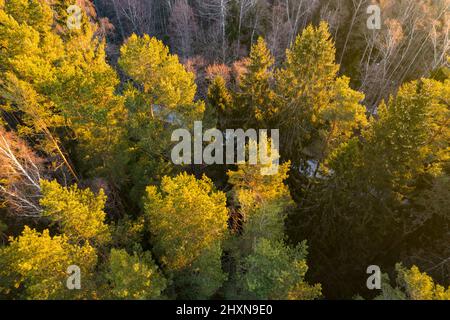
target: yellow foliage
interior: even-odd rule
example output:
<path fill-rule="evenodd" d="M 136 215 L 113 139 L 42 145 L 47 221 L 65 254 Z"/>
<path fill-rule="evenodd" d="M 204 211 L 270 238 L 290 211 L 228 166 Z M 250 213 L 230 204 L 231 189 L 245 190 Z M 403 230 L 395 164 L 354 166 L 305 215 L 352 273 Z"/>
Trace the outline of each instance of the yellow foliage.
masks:
<path fill-rule="evenodd" d="M 0 289 L 6 293 L 10 292 L 14 288 L 22 288 L 25 292 L 26 299 L 56 299 L 67 298 L 73 296 L 73 291 L 68 290 L 66 286 L 66 281 L 68 277 L 67 268 L 72 265 L 76 265 L 80 267 L 84 282 L 82 286 L 88 288 L 88 280 L 94 271 L 97 261 L 96 250 L 87 243 L 81 246 L 71 244 L 66 236 L 57 236 L 51 237 L 48 230 L 44 230 L 42 234 L 26 226 L 21 236 L 15 239 L 10 237 L 10 245 L 0 250 L 0 256 L 2 267 L 0 271 L 1 278 L 7 279 L 6 285 Z M 83 291 L 76 293 L 81 297 L 87 293 Z"/>
<path fill-rule="evenodd" d="M 444 287 L 434 283 L 433 279 L 425 273 L 421 273 L 418 267 L 414 266 L 410 269 L 405 269 L 400 263 L 396 268 L 398 272 L 398 278 L 397 280 L 399 283 L 405 290 L 408 298 L 412 300 L 450 300 L 450 287 L 446 290 Z"/>
<path fill-rule="evenodd" d="M 226 206 L 226 198 L 224 193 L 215 190 L 211 180 L 205 176 L 199 181 L 193 176 L 183 173 L 174 178 L 164 177 L 161 186 L 161 192 L 158 192 L 157 188 L 153 186 L 148 187 L 145 205 L 145 210 L 148 217 L 150 230 L 156 241 L 156 250 L 159 254 L 163 263 L 171 270 L 180 270 L 192 264 L 195 259 L 202 255 L 204 251 L 209 249 L 218 243 L 224 238 L 227 228 L 228 212 Z"/>
<path fill-rule="evenodd" d="M 105 244 L 111 240 L 111 236 L 109 228 L 105 221 L 106 214 L 103 210 L 105 203 L 106 197 L 102 189 L 97 197 L 89 189 L 81 190 L 75 185 L 70 187 L 62 187 L 55 181 L 50 182 L 43 180 L 41 185 L 43 196 L 40 203 L 44 209 L 43 215 L 51 218 L 56 222 L 60 223 L 64 234 L 74 241 L 80 242 L 89 241 L 93 244 Z"/>

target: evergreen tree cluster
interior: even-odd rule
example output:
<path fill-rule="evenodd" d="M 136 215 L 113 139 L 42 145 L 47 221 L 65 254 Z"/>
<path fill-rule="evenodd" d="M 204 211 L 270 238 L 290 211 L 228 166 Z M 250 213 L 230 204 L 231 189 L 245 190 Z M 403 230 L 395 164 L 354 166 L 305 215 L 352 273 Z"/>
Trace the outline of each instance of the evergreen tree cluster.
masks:
<path fill-rule="evenodd" d="M 259 37 L 233 77 L 217 74 L 207 79 L 208 89 L 204 99 L 199 98 L 198 78 L 162 41 L 147 34 L 132 34 L 121 46 L 117 64 L 108 59 L 103 23 L 95 16 L 95 8 L 86 1 L 78 28 L 67 27 L 69 0 L 0 0 L 0 299 L 284 299 L 307 300 L 327 298 L 424 299 L 450 300 L 450 82 L 450 71 L 445 65 L 438 67 L 427 77 L 405 81 L 397 91 L 371 111 L 364 106 L 365 94 L 352 87 L 352 80 L 342 73 L 336 58 L 336 47 L 327 22 L 306 26 L 293 40 L 280 64 L 263 37 Z M 280 167 L 275 175 L 262 175 L 263 164 L 211 165 L 174 165 L 171 160 L 172 131 L 182 128 L 192 130 L 196 120 L 220 129 L 280 129 Z M 382 290 L 375 293 L 366 289 L 366 267 L 375 264 L 384 271 Z M 66 285 L 69 266 L 81 268 L 81 290 L 69 290 Z"/>

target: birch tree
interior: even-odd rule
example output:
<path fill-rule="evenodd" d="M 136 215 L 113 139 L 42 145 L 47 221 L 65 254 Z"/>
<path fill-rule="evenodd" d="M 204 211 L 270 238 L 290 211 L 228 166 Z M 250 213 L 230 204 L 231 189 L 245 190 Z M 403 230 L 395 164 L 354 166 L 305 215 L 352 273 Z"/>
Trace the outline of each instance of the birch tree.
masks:
<path fill-rule="evenodd" d="M 170 23 L 169 28 L 169 32 L 171 36 L 171 41 L 172 47 L 178 54 L 183 59 L 189 58 L 193 54 L 196 41 L 196 35 L 199 30 L 193 10 L 186 0 L 178 0 L 172 8 L 171 14 L 169 19 Z"/>
<path fill-rule="evenodd" d="M 219 41 L 218 41 L 220 49 L 220 56 L 222 61 L 226 61 L 228 44 L 226 32 L 227 24 L 227 19 L 229 8 L 230 0 L 196 0 L 196 6 L 198 10 L 200 16 L 207 21 L 214 24 L 211 27 L 211 36 L 218 37 Z"/>
<path fill-rule="evenodd" d="M 0 196 L 5 199 L 10 212 L 23 217 L 40 217 L 42 213 L 42 209 L 38 202 L 41 195 L 41 190 L 40 181 L 43 176 L 43 165 L 44 159 L 39 157 L 19 138 L 12 133 L 8 133 L 0 127 Z"/>

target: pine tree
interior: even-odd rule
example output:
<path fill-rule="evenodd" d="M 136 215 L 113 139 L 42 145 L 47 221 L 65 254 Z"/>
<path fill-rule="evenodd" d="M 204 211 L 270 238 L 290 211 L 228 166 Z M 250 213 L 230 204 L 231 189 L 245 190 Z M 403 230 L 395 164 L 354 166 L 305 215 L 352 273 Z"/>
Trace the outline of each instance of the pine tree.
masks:
<path fill-rule="evenodd" d="M 401 87 L 396 97 L 392 97 L 387 104 L 381 104 L 378 111 L 379 120 L 373 122 L 371 128 L 365 131 L 364 137 L 367 142 L 362 152 L 370 182 L 376 186 L 381 197 L 386 192 L 405 196 L 411 192 L 411 182 L 426 173 L 435 174 L 441 172 L 443 164 L 449 159 L 448 146 L 450 131 L 446 123 L 448 119 L 448 107 L 445 102 L 446 88 L 445 84 L 432 80 L 425 79 L 405 84 Z M 379 157 L 372 157 L 375 153 Z"/>
<path fill-rule="evenodd" d="M 228 215 L 225 194 L 214 190 L 211 180 L 206 177 L 199 180 L 192 176 L 183 173 L 174 178 L 165 177 L 162 182 L 160 193 L 155 186 L 148 187 L 145 202 L 145 213 L 148 219 L 148 227 L 153 237 L 154 250 L 158 258 L 162 263 L 166 272 L 171 274 L 176 279 L 175 284 L 182 283 L 183 287 L 177 289 L 181 297 L 207 298 L 214 294 L 221 285 L 225 277 L 221 268 L 221 259 L 222 251 L 221 244 L 226 235 Z"/>
<path fill-rule="evenodd" d="M 86 243 L 80 246 L 71 244 L 66 236 L 57 236 L 51 237 L 47 229 L 41 233 L 26 226 L 19 238 L 10 238 L 10 245 L 0 249 L 0 290 L 7 296 L 19 297 L 23 299 L 69 299 L 92 298 L 94 293 L 93 280 L 93 275 L 97 260 L 97 255 L 95 249 Z M 80 267 L 82 279 L 82 290 L 68 290 L 66 283 L 68 277 L 67 270 L 72 264 Z"/>
<path fill-rule="evenodd" d="M 63 233 L 70 239 L 75 242 L 80 243 L 87 241 L 94 245 L 103 245 L 109 242 L 111 238 L 109 227 L 105 222 L 106 213 L 103 211 L 106 199 L 102 189 L 98 195 L 94 195 L 89 189 L 81 190 L 75 185 L 70 187 L 63 187 L 55 181 L 50 181 L 41 180 L 41 187 L 43 196 L 40 203 L 43 208 L 43 216 L 47 216 L 60 225 Z"/>
<path fill-rule="evenodd" d="M 399 285 L 394 288 L 391 286 L 388 275 L 384 275 L 384 282 L 382 286 L 382 294 L 374 298 L 377 300 L 450 300 L 450 287 L 446 290 L 443 286 L 436 284 L 432 278 L 425 273 L 421 273 L 418 267 L 414 266 L 409 269 L 405 268 L 402 264 L 396 264 L 397 280 L 397 284 Z"/>
<path fill-rule="evenodd" d="M 417 251 L 426 244 L 428 252 L 434 249 L 439 256 L 444 250 L 440 243 L 448 241 L 448 234 L 445 230 L 449 223 L 448 218 L 444 218 L 446 209 L 441 197 L 433 192 L 442 193 L 441 182 L 446 180 L 447 171 L 449 135 L 446 123 L 448 119 L 448 106 L 446 102 L 446 85 L 435 80 L 423 79 L 404 84 L 395 97 L 380 105 L 376 117 L 371 119 L 370 124 L 362 133 L 361 137 L 352 139 L 340 145 L 326 159 L 327 165 L 331 170 L 327 179 L 321 179 L 314 185 L 298 216 L 299 220 L 291 221 L 290 225 L 305 226 L 291 229 L 290 234 L 301 233 L 307 230 L 313 233 L 311 247 L 327 256 L 340 251 L 338 266 L 347 261 L 352 261 L 351 265 L 339 267 L 342 277 L 350 278 L 356 270 L 370 264 L 374 255 L 381 259 L 388 259 L 388 255 L 401 254 L 403 250 Z M 413 240 L 421 238 L 421 245 Z M 320 274 L 325 274 L 330 271 L 324 270 Z"/>
<path fill-rule="evenodd" d="M 217 124 L 219 129 L 224 130 L 228 128 L 227 123 L 230 119 L 229 118 L 233 111 L 233 99 L 226 86 L 226 81 L 220 76 L 216 76 L 208 88 L 207 98 L 210 115 L 214 115 L 215 114 L 217 118 Z"/>
<path fill-rule="evenodd" d="M 50 86 L 55 75 L 55 66 L 62 57 L 64 51 L 63 44 L 59 38 L 51 32 L 52 18 L 51 9 L 46 3 L 39 1 L 10 1 L 0 8 L 0 40 L 2 47 L 0 54 L 0 95 L 3 101 L 2 110 L 9 112 L 18 112 L 23 114 L 22 121 L 18 127 L 18 132 L 25 135 L 40 134 L 44 134 L 50 146 L 44 149 L 54 150 L 59 148 L 55 133 L 52 128 L 61 125 L 62 119 L 55 111 L 56 107 L 52 101 L 42 92 Z M 37 14 L 31 16 L 30 12 Z"/>
<path fill-rule="evenodd" d="M 129 140 L 131 139 L 129 168 L 132 182 L 131 196 L 134 201 L 139 202 L 145 190 L 145 184 L 150 182 L 157 183 L 161 181 L 162 177 L 173 173 L 173 164 L 169 161 L 171 144 L 170 138 L 174 129 L 180 127 L 191 128 L 195 120 L 201 120 L 205 109 L 203 101 L 194 101 L 197 88 L 194 81 L 194 75 L 186 70 L 175 55 L 171 55 L 168 48 L 160 41 L 147 35 L 140 37 L 132 35 L 122 47 L 119 65 L 132 79 L 134 83 L 129 83 L 124 93 L 128 115 L 127 127 Z"/>
<path fill-rule="evenodd" d="M 116 71 L 106 62 L 105 40 L 95 36 L 97 25 L 90 22 L 87 16 L 87 12 L 83 10 L 81 29 L 68 30 L 63 37 L 65 46 L 64 57 L 57 71 L 55 84 L 49 90 L 49 95 L 62 111 L 66 125 L 70 128 L 73 134 L 71 138 L 77 141 L 76 155 L 84 170 L 91 176 L 102 176 L 119 185 L 125 177 L 119 174 L 124 171 L 123 167 L 127 160 L 127 153 L 122 151 L 127 148 L 124 124 L 127 118 L 123 97 L 116 96 L 116 91 L 119 81 Z"/>
<path fill-rule="evenodd" d="M 274 59 L 271 54 L 264 39 L 261 36 L 256 43 L 252 46 L 246 72 L 242 78 L 239 85 L 239 90 L 237 94 L 237 99 L 239 106 L 240 116 L 245 115 L 250 115 L 246 122 L 246 127 L 254 127 L 259 122 L 261 126 L 265 126 L 265 128 L 272 123 L 277 110 L 275 106 L 275 93 L 272 88 Z"/>
<path fill-rule="evenodd" d="M 254 252 L 247 257 L 242 267 L 247 271 L 239 278 L 244 284 L 244 288 L 250 293 L 250 297 L 261 300 L 292 300 L 312 300 L 321 297 L 321 286 L 317 285 L 311 286 L 305 282 L 304 278 L 308 268 L 306 262 L 306 256 L 307 254 L 305 242 L 294 248 L 290 248 L 280 241 L 271 241 L 267 239 L 262 239 L 257 242 Z"/>
<path fill-rule="evenodd" d="M 349 79 L 345 77 L 338 79 L 337 74 L 339 67 L 335 62 L 335 55 L 336 51 L 326 23 L 322 22 L 318 27 L 308 26 L 297 38 L 291 48 L 287 50 L 285 66 L 276 73 L 277 84 L 276 91 L 278 95 L 278 123 L 282 132 L 282 144 L 284 156 L 292 161 L 295 166 L 300 165 L 306 172 L 311 166 L 310 160 L 315 162 L 315 176 L 320 169 L 320 165 L 328 153 L 342 142 L 342 137 L 350 136 L 353 131 L 365 125 L 364 109 L 360 104 L 364 97 L 361 93 L 352 90 L 349 86 Z"/>
<path fill-rule="evenodd" d="M 287 211 L 293 204 L 288 188 L 284 183 L 288 176 L 288 172 L 290 167 L 290 163 L 285 163 L 278 168 L 278 173 L 273 175 L 261 175 L 261 165 L 251 165 L 247 164 L 239 165 L 237 171 L 228 171 L 229 183 L 233 185 L 233 189 L 231 195 L 235 206 L 240 208 L 239 212 L 242 217 L 241 219 L 243 234 L 242 246 L 247 247 L 252 247 L 258 238 L 263 237 L 281 241 L 284 237 L 284 222 Z"/>
<path fill-rule="evenodd" d="M 124 118 L 123 102 L 113 94 L 119 81 L 114 71 L 106 62 L 103 42 L 94 37 L 96 25 L 89 22 L 84 12 L 80 30 L 72 30 L 67 38 L 57 30 L 53 29 L 54 23 L 52 7 L 48 2 L 35 0 L 31 1 L 11 0 L 0 10 L 1 32 L 0 40 L 5 48 L 0 55 L 1 68 L 0 95 L 6 102 L 2 109 L 8 112 L 21 112 L 24 125 L 19 121 L 19 132 L 24 135 L 32 136 L 45 152 L 57 155 L 63 159 L 67 167 L 76 179 L 77 175 L 62 146 L 59 135 L 63 129 L 71 134 L 63 135 L 66 140 L 76 140 L 79 159 L 83 161 L 83 169 L 91 174 L 95 173 L 112 178 L 111 171 L 122 172 L 119 167 L 126 161 L 117 151 L 123 148 L 123 133 L 118 122 Z M 20 44 L 17 39 L 23 39 Z"/>
<path fill-rule="evenodd" d="M 267 165 L 256 165 L 243 164 L 238 166 L 238 170 L 229 172 L 229 182 L 234 186 L 231 195 L 233 204 L 238 210 L 241 218 L 237 225 L 242 226 L 236 231 L 229 244 L 230 256 L 234 265 L 225 292 L 228 298 L 262 299 L 313 299 L 321 296 L 321 285 L 310 286 L 303 280 L 307 270 L 306 257 L 306 243 L 302 243 L 295 247 L 291 247 L 285 243 L 286 238 L 285 229 L 285 220 L 287 216 L 288 210 L 292 208 L 293 203 L 288 187 L 283 183 L 287 178 L 291 163 L 286 163 L 278 167 L 278 173 L 271 175 L 261 175 L 261 168 Z"/>
<path fill-rule="evenodd" d="M 162 292 L 166 286 L 166 281 L 159 271 L 149 252 L 135 252 L 130 256 L 124 249 L 112 249 L 110 255 L 107 270 L 105 274 L 105 278 L 110 284 L 109 293 L 113 299 L 147 300 L 160 298 Z"/>
<path fill-rule="evenodd" d="M 167 117 L 171 112 L 175 112 L 177 117 L 188 120 L 197 117 L 203 113 L 204 108 L 202 104 L 194 103 L 194 100 L 197 88 L 194 81 L 194 74 L 189 72 L 180 64 L 177 56 L 169 54 L 169 49 L 160 41 L 147 35 L 140 37 L 132 35 L 122 47 L 120 51 L 121 55 L 119 62 L 120 67 L 137 83 L 141 86 L 146 97 L 147 102 L 148 114 L 152 118 L 158 116 L 154 113 L 160 113 L 160 117 Z"/>

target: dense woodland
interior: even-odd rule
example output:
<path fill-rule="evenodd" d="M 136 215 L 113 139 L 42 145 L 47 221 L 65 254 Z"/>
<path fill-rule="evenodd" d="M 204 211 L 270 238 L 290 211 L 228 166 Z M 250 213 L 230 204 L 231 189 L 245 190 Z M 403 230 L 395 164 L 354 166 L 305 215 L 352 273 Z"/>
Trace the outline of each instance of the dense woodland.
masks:
<path fill-rule="evenodd" d="M 425 299 L 450 300 L 450 0 L 0 0 L 0 299 Z M 276 175 L 261 175 L 261 165 L 173 165 L 171 133 L 178 128 L 192 129 L 194 121 L 203 121 L 204 127 L 221 129 L 280 129 L 280 168 Z M 371 265 L 379 265 L 383 273 L 381 290 L 368 290 L 366 268 Z M 382 29 L 369 30 L 367 7 L 373 3 L 381 7 Z M 67 289 L 67 267 L 74 265 L 81 267 L 81 290 Z M 81 8 L 80 28 L 69 28 L 73 13 L 66 9 L 75 4 Z"/>

